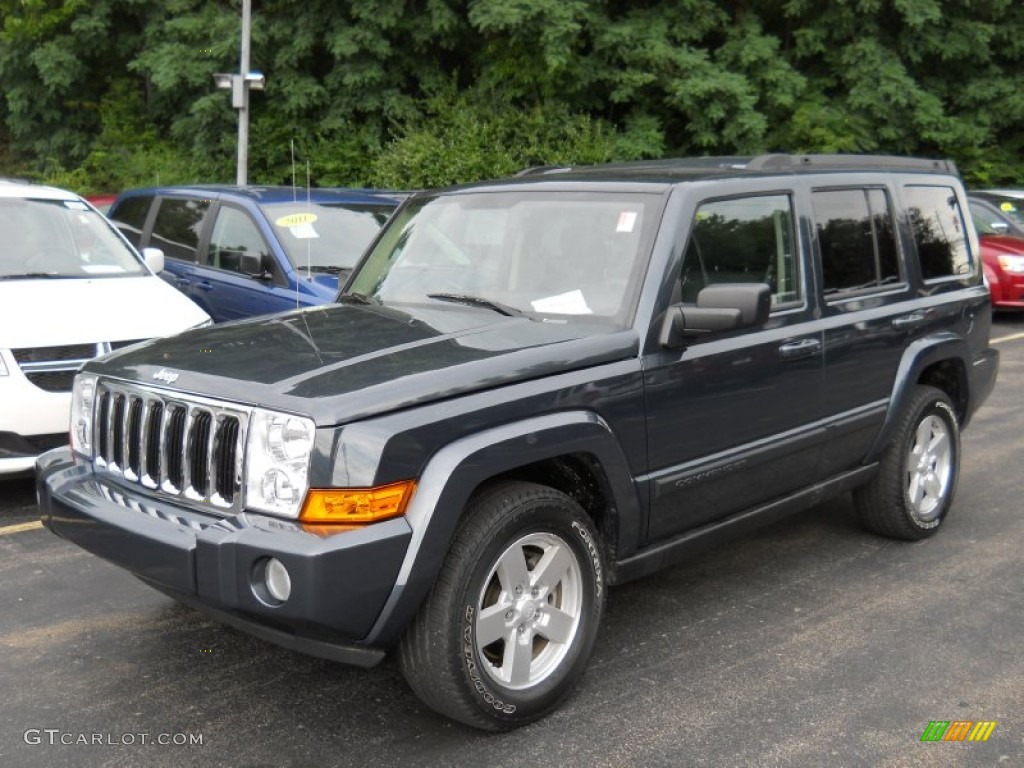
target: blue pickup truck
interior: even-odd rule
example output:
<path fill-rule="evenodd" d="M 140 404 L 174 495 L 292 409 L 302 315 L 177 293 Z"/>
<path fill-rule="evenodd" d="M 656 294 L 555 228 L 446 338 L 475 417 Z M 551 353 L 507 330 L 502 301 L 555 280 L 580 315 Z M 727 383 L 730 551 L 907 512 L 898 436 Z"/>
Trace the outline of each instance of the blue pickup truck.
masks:
<path fill-rule="evenodd" d="M 109 218 L 137 248 L 154 247 L 161 249 L 166 257 L 162 277 L 190 297 L 217 322 L 226 321 L 329 302 L 336 296 L 340 284 L 404 196 L 362 190 L 340 189 L 297 190 L 290 187 L 242 187 L 201 185 L 136 189 L 123 192 L 109 209 Z"/>

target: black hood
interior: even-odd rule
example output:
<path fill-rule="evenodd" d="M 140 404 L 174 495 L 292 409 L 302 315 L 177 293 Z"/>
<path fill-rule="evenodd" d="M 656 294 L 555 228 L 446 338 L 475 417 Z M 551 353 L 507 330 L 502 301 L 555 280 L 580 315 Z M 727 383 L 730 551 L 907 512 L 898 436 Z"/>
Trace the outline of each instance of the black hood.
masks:
<path fill-rule="evenodd" d="M 151 386 L 168 387 L 178 391 L 307 414 L 324 427 L 408 406 L 636 356 L 639 344 L 635 333 L 577 321 L 561 323 L 502 316 L 485 309 L 456 307 L 389 307 L 370 305 L 332 304 L 290 313 L 206 328 L 132 347 L 86 365 L 89 371 Z"/>

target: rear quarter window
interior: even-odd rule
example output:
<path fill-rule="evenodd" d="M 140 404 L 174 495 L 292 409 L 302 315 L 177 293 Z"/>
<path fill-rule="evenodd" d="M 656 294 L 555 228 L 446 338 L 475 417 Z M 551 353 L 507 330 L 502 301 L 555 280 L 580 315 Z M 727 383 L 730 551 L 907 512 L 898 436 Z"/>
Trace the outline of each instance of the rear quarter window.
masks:
<path fill-rule="evenodd" d="M 968 275 L 973 273 L 965 218 L 954 189 L 950 187 L 916 185 L 903 188 L 923 279 L 927 281 Z"/>

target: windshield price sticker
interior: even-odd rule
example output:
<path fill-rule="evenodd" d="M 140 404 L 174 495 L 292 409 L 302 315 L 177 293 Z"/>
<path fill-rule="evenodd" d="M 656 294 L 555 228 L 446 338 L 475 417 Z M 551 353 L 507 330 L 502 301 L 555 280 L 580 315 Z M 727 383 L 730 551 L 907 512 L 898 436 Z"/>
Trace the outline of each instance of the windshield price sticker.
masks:
<path fill-rule="evenodd" d="M 637 218 L 637 212 L 633 211 L 622 211 L 619 215 L 616 228 L 616 233 L 629 233 L 634 230 Z"/>
<path fill-rule="evenodd" d="M 275 222 L 276 225 L 283 228 L 287 228 L 292 236 L 297 239 L 315 239 L 320 237 L 312 224 L 318 219 L 317 215 L 310 212 L 302 212 L 288 215 L 278 218 Z"/>
<path fill-rule="evenodd" d="M 317 216 L 312 213 L 304 212 L 306 213 L 297 213 L 288 215 L 278 218 L 275 222 L 276 226 L 287 228 L 296 228 L 305 225 L 310 225 L 317 220 Z"/>

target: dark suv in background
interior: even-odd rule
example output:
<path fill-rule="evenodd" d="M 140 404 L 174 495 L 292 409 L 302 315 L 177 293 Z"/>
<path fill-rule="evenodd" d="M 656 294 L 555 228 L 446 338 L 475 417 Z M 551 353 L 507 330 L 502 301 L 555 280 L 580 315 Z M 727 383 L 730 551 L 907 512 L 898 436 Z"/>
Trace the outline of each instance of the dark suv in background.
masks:
<path fill-rule="evenodd" d="M 300 190 L 286 187 L 180 186 L 130 190 L 119 195 L 107 215 L 136 248 L 155 247 L 165 252 L 165 270 L 161 275 L 193 300 L 218 322 L 319 304 L 333 300 L 338 291 L 339 279 L 346 276 L 402 198 L 363 190 L 325 189 Z"/>
<path fill-rule="evenodd" d="M 36 469 L 42 520 L 52 531 L 128 569 L 171 596 L 281 645 L 339 661 L 373 665 L 392 647 L 411 688 L 434 709 L 472 726 L 495 730 L 524 725 L 557 707 L 583 672 L 596 639 L 609 586 L 667 567 L 714 543 L 851 490 L 864 525 L 876 533 L 912 541 L 935 533 L 951 511 L 961 462 L 959 435 L 995 384 L 999 356 L 989 345 L 991 309 L 963 187 L 951 162 L 907 158 L 767 155 L 558 169 L 414 196 L 396 212 L 353 273 L 336 304 L 187 333 L 88 362 L 75 381 L 70 447 L 43 454 Z"/>

